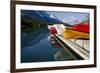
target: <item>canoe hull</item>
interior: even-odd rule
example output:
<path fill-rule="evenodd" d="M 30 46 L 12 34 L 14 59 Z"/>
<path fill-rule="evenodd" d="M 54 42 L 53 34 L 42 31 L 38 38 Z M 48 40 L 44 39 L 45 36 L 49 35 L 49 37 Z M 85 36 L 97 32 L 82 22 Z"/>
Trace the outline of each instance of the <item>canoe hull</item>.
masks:
<path fill-rule="evenodd" d="M 64 34 L 63 35 L 65 39 L 89 39 L 89 33 L 81 32 L 70 29 L 64 29 Z"/>

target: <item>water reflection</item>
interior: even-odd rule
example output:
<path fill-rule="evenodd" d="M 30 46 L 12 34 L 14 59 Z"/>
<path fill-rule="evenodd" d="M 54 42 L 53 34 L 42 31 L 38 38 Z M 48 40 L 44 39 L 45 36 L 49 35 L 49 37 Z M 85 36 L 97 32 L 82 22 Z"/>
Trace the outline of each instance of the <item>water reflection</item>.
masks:
<path fill-rule="evenodd" d="M 71 54 L 65 51 L 63 48 L 55 38 L 50 35 L 48 30 L 46 29 L 41 29 L 35 32 L 29 33 L 23 33 L 27 35 L 22 36 L 21 43 L 21 47 L 22 45 L 21 50 L 21 61 L 22 63 L 31 62 L 41 62 L 56 61 L 60 61 L 64 60 L 62 61 L 67 60 L 65 61 L 74 59 L 76 58 L 73 58 Z"/>
<path fill-rule="evenodd" d="M 51 46 L 54 48 L 61 48 L 61 50 L 58 50 L 54 55 L 54 57 L 55 61 L 59 61 L 70 60 L 76 60 L 77 59 L 66 47 L 66 51 L 65 51 L 59 42 L 55 39 L 53 35 L 50 35 Z"/>
<path fill-rule="evenodd" d="M 62 47 L 56 39 L 51 35 L 50 36 L 51 46 L 54 48 L 62 48 Z"/>
<path fill-rule="evenodd" d="M 74 58 L 67 52 L 63 50 L 59 51 L 57 51 L 54 56 L 56 61 L 60 61 L 69 60 L 74 60 Z"/>

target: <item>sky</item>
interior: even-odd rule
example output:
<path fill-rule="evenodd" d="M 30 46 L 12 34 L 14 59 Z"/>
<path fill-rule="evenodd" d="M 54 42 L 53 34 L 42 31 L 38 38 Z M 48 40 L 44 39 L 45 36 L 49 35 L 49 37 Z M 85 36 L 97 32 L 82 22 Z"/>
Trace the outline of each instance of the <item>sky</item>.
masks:
<path fill-rule="evenodd" d="M 56 18 L 63 22 L 67 23 L 71 25 L 73 25 L 81 23 L 83 21 L 87 20 L 86 16 L 87 17 L 88 17 L 89 20 L 89 13 L 83 12 L 71 12 L 65 11 L 67 12 L 61 11 L 40 11 L 41 13 L 39 13 L 37 10 L 38 14 L 40 14 L 42 17 L 43 15 L 41 15 L 42 12 L 45 13 L 46 13 L 52 18 Z M 34 13 L 34 10 L 33 11 Z"/>
<path fill-rule="evenodd" d="M 89 17 L 89 13 L 84 13 L 80 12 L 82 13 L 78 12 L 67 12 L 53 11 L 47 11 L 47 13 L 51 15 L 53 18 L 53 14 L 55 16 L 60 20 L 64 22 L 65 22 L 69 23 L 73 25 L 75 23 L 79 23 L 83 21 L 88 15 Z"/>

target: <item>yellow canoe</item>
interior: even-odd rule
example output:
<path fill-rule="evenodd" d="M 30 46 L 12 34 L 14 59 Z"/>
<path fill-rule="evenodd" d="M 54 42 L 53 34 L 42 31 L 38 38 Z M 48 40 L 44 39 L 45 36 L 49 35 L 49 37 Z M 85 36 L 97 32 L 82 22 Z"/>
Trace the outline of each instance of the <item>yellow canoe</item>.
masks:
<path fill-rule="evenodd" d="M 64 29 L 64 34 L 63 35 L 65 39 L 89 39 L 89 33 L 82 32 L 73 30 L 69 28 L 65 28 L 67 29 Z"/>

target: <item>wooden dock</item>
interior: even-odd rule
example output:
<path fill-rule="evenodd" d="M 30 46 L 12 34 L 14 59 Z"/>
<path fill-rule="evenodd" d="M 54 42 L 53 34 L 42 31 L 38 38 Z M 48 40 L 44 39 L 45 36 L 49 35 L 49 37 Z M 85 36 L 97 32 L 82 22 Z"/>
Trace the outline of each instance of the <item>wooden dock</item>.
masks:
<path fill-rule="evenodd" d="M 65 40 L 63 36 L 60 36 L 56 34 L 55 35 L 51 35 L 61 44 L 65 51 L 70 52 L 71 52 L 70 55 L 75 59 L 79 58 L 80 59 L 85 59 L 85 60 L 89 59 L 89 40 L 79 40 L 71 39 Z"/>

